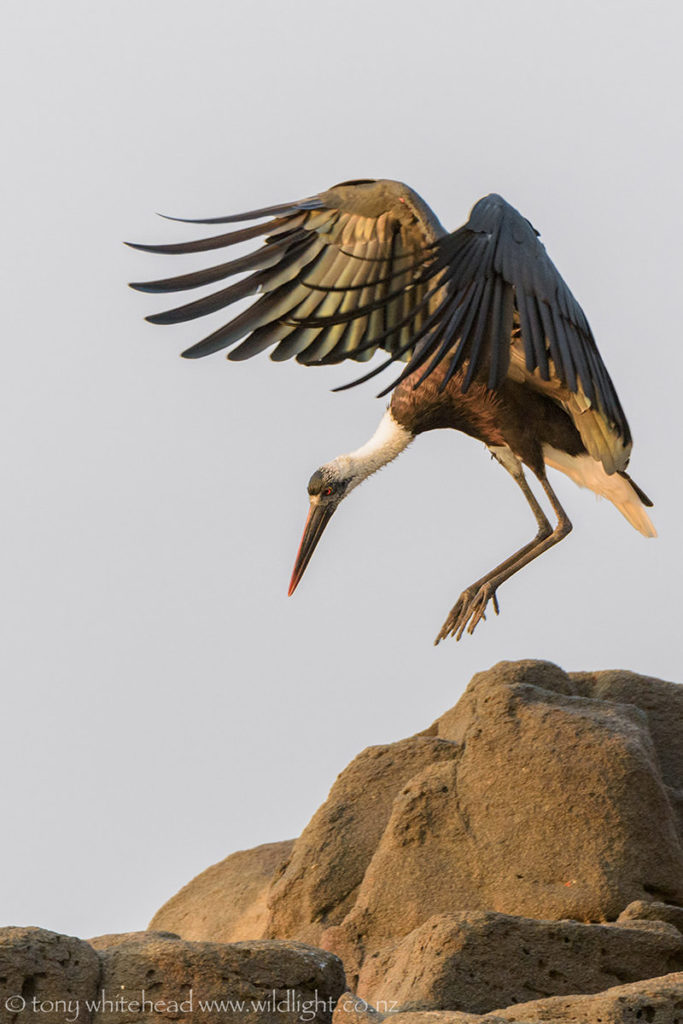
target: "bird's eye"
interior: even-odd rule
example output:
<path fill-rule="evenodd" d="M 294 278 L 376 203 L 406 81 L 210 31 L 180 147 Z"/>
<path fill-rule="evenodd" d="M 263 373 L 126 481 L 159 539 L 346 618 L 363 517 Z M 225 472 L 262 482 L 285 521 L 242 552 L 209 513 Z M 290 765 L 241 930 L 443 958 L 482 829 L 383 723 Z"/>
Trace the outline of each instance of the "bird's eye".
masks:
<path fill-rule="evenodd" d="M 333 492 L 333 488 L 331 487 L 326 487 L 323 492 L 324 496 L 331 496 Z"/>

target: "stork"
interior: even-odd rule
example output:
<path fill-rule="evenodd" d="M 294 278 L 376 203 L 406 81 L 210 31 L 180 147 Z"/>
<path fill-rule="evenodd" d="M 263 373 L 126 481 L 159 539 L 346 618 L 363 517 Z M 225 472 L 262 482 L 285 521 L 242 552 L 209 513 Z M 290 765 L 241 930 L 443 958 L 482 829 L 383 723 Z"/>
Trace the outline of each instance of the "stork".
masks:
<path fill-rule="evenodd" d="M 379 347 L 389 355 L 382 364 L 339 390 L 365 381 L 398 360 L 406 363 L 397 379 L 379 394 L 392 396 L 374 435 L 361 448 L 327 462 L 314 472 L 308 483 L 309 511 L 288 590 L 293 594 L 327 525 L 338 506 L 361 482 L 398 456 L 422 432 L 444 428 L 459 430 L 482 442 L 520 488 L 537 524 L 536 536 L 462 592 L 434 641 L 473 632 L 490 603 L 498 615 L 497 591 L 504 582 L 566 536 L 573 527 L 546 475 L 548 465 L 612 502 L 636 530 L 650 538 L 657 534 L 644 508 L 653 504 L 626 472 L 632 445 L 628 423 L 583 311 L 548 256 L 534 227 L 498 194 L 488 195 L 475 204 L 466 225 L 448 234 L 426 203 L 407 185 L 389 180 L 360 179 L 343 183 L 304 200 L 207 220 L 183 220 L 193 224 L 257 223 L 191 242 L 132 246 L 151 253 L 180 254 L 208 252 L 264 236 L 266 242 L 252 252 L 210 268 L 165 279 L 130 285 L 143 292 L 164 293 L 193 289 L 249 272 L 235 283 L 173 309 L 146 317 L 153 324 L 177 324 L 223 309 L 249 295 L 259 299 L 181 354 L 193 360 L 227 348 L 229 360 L 244 360 L 272 347 L 271 360 L 316 365 L 369 360 Z M 529 485 L 524 466 L 537 478 L 555 517 L 554 527 Z"/>

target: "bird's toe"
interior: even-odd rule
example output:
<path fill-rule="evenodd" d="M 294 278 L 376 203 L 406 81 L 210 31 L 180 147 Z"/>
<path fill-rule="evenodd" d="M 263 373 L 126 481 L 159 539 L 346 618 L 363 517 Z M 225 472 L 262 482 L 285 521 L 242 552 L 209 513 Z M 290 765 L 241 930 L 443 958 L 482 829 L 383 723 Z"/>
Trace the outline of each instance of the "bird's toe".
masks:
<path fill-rule="evenodd" d="M 484 584 L 476 588 L 472 587 L 464 591 L 461 595 L 448 616 L 435 640 L 435 645 L 449 636 L 454 636 L 458 642 L 466 631 L 471 636 L 479 622 L 486 619 L 485 612 L 489 602 L 492 602 L 495 613 L 499 615 L 499 606 L 495 590 L 489 584 Z"/>

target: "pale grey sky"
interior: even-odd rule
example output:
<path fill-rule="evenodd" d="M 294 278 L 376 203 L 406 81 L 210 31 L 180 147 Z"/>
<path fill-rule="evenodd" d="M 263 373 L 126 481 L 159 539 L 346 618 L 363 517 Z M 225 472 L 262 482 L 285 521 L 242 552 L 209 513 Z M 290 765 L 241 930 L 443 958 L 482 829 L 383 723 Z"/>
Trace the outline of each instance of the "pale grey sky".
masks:
<path fill-rule="evenodd" d="M 1 564 L 4 686 L 0 924 L 35 924 L 78 935 L 143 927 L 157 908 L 194 874 L 236 849 L 297 835 L 325 796 L 334 777 L 361 748 L 414 733 L 455 702 L 473 673 L 505 658 L 546 657 L 569 669 L 624 667 L 680 681 L 681 433 L 679 405 L 682 202 L 680 6 L 672 2 L 516 0 L 247 3 L 159 0 L 10 2 L 3 6 L 2 302 L 4 347 L 1 404 L 5 496 Z M 348 379 L 354 366 L 318 370 L 260 360 L 231 365 L 219 356 L 190 364 L 177 356 L 206 326 L 150 327 L 141 318 L 165 305 L 124 285 L 198 266 L 198 261 L 134 254 L 120 240 L 179 241 L 198 231 L 156 219 L 155 210 L 183 216 L 213 216 L 306 196 L 343 179 L 367 176 L 397 177 L 416 187 L 448 228 L 458 227 L 478 197 L 497 190 L 532 220 L 590 320 L 635 434 L 632 475 L 654 499 L 658 541 L 645 541 L 606 503 L 557 476 L 556 486 L 576 527 L 572 536 L 500 590 L 501 614 L 457 644 L 430 645 L 459 591 L 533 534 L 534 524 L 515 486 L 478 443 L 449 431 L 428 435 L 351 497 L 332 522 L 294 599 L 285 592 L 307 508 L 306 482 L 318 464 L 365 441 L 382 414 L 372 385 L 334 396 L 329 388 Z"/>

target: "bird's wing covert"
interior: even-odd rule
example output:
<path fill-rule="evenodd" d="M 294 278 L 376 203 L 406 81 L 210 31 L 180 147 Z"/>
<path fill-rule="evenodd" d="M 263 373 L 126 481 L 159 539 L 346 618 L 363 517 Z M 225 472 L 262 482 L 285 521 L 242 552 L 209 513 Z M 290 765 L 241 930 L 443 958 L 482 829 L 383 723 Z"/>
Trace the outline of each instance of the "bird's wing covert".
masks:
<path fill-rule="evenodd" d="M 243 360 L 274 346 L 271 358 L 281 360 L 294 357 L 303 364 L 337 363 L 345 359 L 368 360 L 379 346 L 393 358 L 408 359 L 413 351 L 413 339 L 424 327 L 434 291 L 433 283 L 425 277 L 422 266 L 436 238 L 446 234 L 434 215 L 415 192 L 399 182 L 364 180 L 344 183 L 304 201 L 252 211 L 244 214 L 189 223 L 216 224 L 273 218 L 261 223 L 189 243 L 133 246 L 153 253 L 194 253 L 210 251 L 266 235 L 265 243 L 253 252 L 217 266 L 176 277 L 131 285 L 138 290 L 157 293 L 176 292 L 211 284 L 249 272 L 237 282 L 191 302 L 147 318 L 152 323 L 171 324 L 192 320 L 225 308 L 246 296 L 257 295 L 257 301 L 182 354 L 194 359 L 229 347 L 228 359 Z"/>

